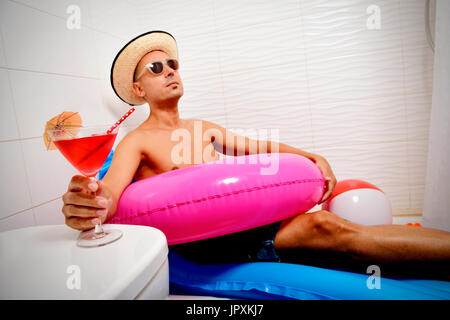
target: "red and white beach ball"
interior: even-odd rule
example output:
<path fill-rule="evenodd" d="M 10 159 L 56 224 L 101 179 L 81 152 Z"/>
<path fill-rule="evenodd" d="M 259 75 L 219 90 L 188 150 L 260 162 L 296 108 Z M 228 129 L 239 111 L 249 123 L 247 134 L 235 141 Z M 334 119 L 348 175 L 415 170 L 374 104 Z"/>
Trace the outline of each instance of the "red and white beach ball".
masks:
<path fill-rule="evenodd" d="M 384 192 L 376 186 L 361 180 L 348 179 L 339 181 L 336 185 L 332 195 L 323 205 L 323 209 L 335 214 L 349 221 L 364 225 L 375 225 L 392 224 L 392 214 L 390 202 Z"/>

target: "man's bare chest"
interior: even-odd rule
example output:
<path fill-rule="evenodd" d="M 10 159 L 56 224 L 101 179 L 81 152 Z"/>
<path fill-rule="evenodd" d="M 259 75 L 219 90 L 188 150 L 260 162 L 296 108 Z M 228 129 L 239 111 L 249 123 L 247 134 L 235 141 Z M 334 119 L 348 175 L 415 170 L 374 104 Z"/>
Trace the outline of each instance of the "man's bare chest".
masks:
<path fill-rule="evenodd" d="M 173 170 L 207 162 L 218 160 L 219 156 L 216 152 L 210 139 L 206 139 L 192 135 L 185 134 L 183 135 L 160 135 L 152 137 L 142 145 L 141 160 L 139 167 L 136 173 L 135 179 L 138 180 L 151 176 Z"/>

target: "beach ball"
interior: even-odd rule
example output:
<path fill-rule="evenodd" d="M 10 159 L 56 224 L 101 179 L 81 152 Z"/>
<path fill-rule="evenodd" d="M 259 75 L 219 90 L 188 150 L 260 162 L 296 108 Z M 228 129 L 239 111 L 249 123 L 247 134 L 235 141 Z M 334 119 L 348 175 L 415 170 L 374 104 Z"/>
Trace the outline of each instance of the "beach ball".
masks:
<path fill-rule="evenodd" d="M 378 187 L 365 181 L 359 180 L 349 179 L 337 182 L 332 194 L 323 205 L 323 209 L 335 214 L 349 221 L 364 225 L 375 225 L 392 224 L 392 214 L 390 202 L 385 193 Z"/>

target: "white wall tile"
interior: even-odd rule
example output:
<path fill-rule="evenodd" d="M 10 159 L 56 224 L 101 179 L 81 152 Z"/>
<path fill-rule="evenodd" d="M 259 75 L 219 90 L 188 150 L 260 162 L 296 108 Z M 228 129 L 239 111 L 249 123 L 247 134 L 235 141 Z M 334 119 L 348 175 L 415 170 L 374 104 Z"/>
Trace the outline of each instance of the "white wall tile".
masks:
<path fill-rule="evenodd" d="M 305 34 L 304 38 L 308 62 L 307 69 L 311 91 L 311 103 L 346 101 L 357 99 L 363 99 L 396 95 L 401 95 L 403 91 L 401 36 L 398 19 L 398 4 L 393 1 L 379 1 L 375 3 L 369 0 L 355 1 L 307 1 L 301 0 L 301 24 Z M 365 10 L 372 5 L 377 5 L 380 10 L 380 29 L 372 30 L 367 27 L 367 21 L 371 15 Z"/>
<path fill-rule="evenodd" d="M 293 63 L 305 60 L 305 51 L 303 43 L 300 40 L 302 31 L 297 17 L 292 19 L 283 20 L 262 24 L 246 26 L 238 29 L 225 29 L 217 32 L 219 40 L 222 73 L 241 72 L 272 66 Z M 290 33 L 285 31 L 290 29 Z"/>
<path fill-rule="evenodd" d="M 384 192 L 389 201 L 391 205 L 392 213 L 394 215 L 409 213 L 408 209 L 410 208 L 410 196 L 409 187 L 406 182 L 404 185 L 400 183 L 395 185 L 385 185 L 381 184 L 375 185 L 379 188 Z"/>
<path fill-rule="evenodd" d="M 97 58 L 97 62 L 99 71 L 99 77 L 106 80 L 110 83 L 110 74 L 113 61 L 119 51 L 131 38 L 125 40 L 115 36 L 96 31 L 92 31 L 93 39 L 94 37 Z"/>
<path fill-rule="evenodd" d="M 428 46 L 426 36 L 425 19 L 426 1 L 420 0 L 406 0 L 398 1 L 399 9 L 399 20 L 401 28 L 400 28 L 402 36 L 402 43 L 404 47 Z M 430 23 L 432 22 L 430 18 Z"/>
<path fill-rule="evenodd" d="M 98 125 L 105 124 L 105 113 L 100 96 L 98 80 L 89 79 L 21 71 L 10 71 L 10 76 L 13 95 L 20 132 L 22 138 L 38 137 L 42 136 L 46 122 L 53 117 L 64 111 L 75 111 L 79 112 L 83 121 L 83 125 Z"/>
<path fill-rule="evenodd" d="M 405 141 L 407 138 L 404 102 L 403 96 L 388 96 L 360 100 L 340 101 L 325 104 L 317 103 L 312 104 L 312 131 L 314 135 L 315 146 L 319 147 L 333 145 L 339 145 L 362 144 L 393 141 Z"/>
<path fill-rule="evenodd" d="M 434 58 L 431 50 L 428 46 L 422 45 L 424 46 L 408 47 L 403 47 L 402 52 L 402 59 L 404 74 L 405 91 L 407 94 L 428 93 L 432 91 L 433 68 L 434 62 Z"/>
<path fill-rule="evenodd" d="M 114 92 L 112 88 L 109 80 L 103 79 L 98 81 L 98 85 L 95 94 L 99 96 L 98 100 L 99 105 L 104 111 L 104 119 L 97 119 L 97 121 L 104 123 L 114 123 L 124 115 L 131 107 L 127 104 L 118 98 L 118 97 Z M 135 122 L 138 114 L 141 113 L 138 111 L 146 108 L 143 106 L 137 106 L 136 111 L 122 124 L 129 124 Z"/>
<path fill-rule="evenodd" d="M 209 33 L 214 31 L 215 26 L 213 1 L 209 0 L 183 1 L 173 0 L 157 0 L 153 1 L 143 1 L 138 7 L 136 15 L 139 29 L 141 33 L 153 30 L 161 30 L 169 32 L 178 40 L 179 37 L 193 35 L 201 33 Z"/>
<path fill-rule="evenodd" d="M 428 140 L 429 132 L 430 121 L 431 103 L 431 91 L 427 93 L 409 94 L 405 97 L 406 114 L 408 135 L 408 139 L 413 140 Z"/>
<path fill-rule="evenodd" d="M 317 147 L 317 153 L 325 157 L 328 161 L 335 175 L 338 180 L 349 179 L 360 179 L 376 185 L 384 186 L 391 185 L 408 185 L 408 168 L 405 162 L 409 160 L 406 157 L 406 142 L 394 142 L 392 143 L 384 143 L 357 145 L 339 145 L 327 147 Z"/>
<path fill-rule="evenodd" d="M 121 0 L 96 0 L 88 2 L 90 17 L 93 28 L 102 32 L 121 37 L 125 39 L 136 37 L 138 32 L 137 15 L 137 11 L 135 6 L 133 6 L 126 2 Z"/>
<path fill-rule="evenodd" d="M 269 22 L 277 21 L 281 21 L 297 17 L 299 13 L 300 8 L 297 0 L 285 0 L 278 2 L 273 1 L 255 0 L 246 1 L 244 5 L 243 1 L 235 0 L 224 1 L 218 0 L 214 0 L 214 6 L 216 21 L 216 26 L 218 30 L 237 29 L 252 25 Z"/>
<path fill-rule="evenodd" d="M 192 119 L 201 119 L 215 122 L 218 121 L 222 121 L 226 119 L 226 112 L 224 100 L 223 87 L 222 80 L 219 74 L 215 76 L 206 78 L 195 78 L 183 80 L 184 91 L 184 95 L 179 101 L 179 112 L 181 118 Z"/>
<path fill-rule="evenodd" d="M 6 62 L 4 52 L 4 48 L 2 35 L 1 28 L 0 29 L 0 67 L 4 67 L 6 66 Z"/>
<path fill-rule="evenodd" d="M 3 232 L 11 230 L 16 229 L 34 226 L 35 224 L 34 219 L 33 212 L 31 209 L 16 214 L 12 216 L 0 220 L 0 232 Z"/>
<path fill-rule="evenodd" d="M 405 160 L 405 165 L 407 165 L 409 169 L 409 185 L 425 185 L 427 161 L 429 141 L 424 139 L 422 140 L 411 140 L 406 143 L 408 157 L 406 162 Z"/>
<path fill-rule="evenodd" d="M 16 119 L 14 113 L 14 108 L 9 81 L 8 71 L 0 68 L 0 108 L 1 112 L 0 125 L 0 141 L 18 139 L 19 135 Z"/>
<path fill-rule="evenodd" d="M 62 199 L 58 199 L 41 205 L 33 208 L 33 212 L 36 220 L 36 225 L 50 225 L 65 224 L 65 218 L 61 210 L 63 204 Z"/>
<path fill-rule="evenodd" d="M 0 219 L 11 215 L 17 212 L 30 208 L 31 204 L 30 194 L 27 182 L 27 177 L 25 172 L 24 157 L 22 152 L 21 143 L 17 141 L 18 142 L 0 142 L 0 152 L 1 156 L 0 161 L 0 176 L 2 180 L 0 208 Z"/>
<path fill-rule="evenodd" d="M 218 76 L 222 71 L 226 72 L 226 70 L 221 70 L 221 63 L 218 40 L 216 33 L 205 33 L 194 36 L 187 37 L 183 36 L 177 37 L 177 42 L 179 54 L 180 67 L 179 71 L 180 75 L 183 80 Z"/>
<path fill-rule="evenodd" d="M 304 66 L 302 62 L 257 69 L 250 72 L 231 73 L 223 75 L 224 90 L 226 102 L 228 124 L 229 128 L 254 129 L 272 128 L 279 130 L 279 141 L 297 147 L 309 149 L 313 149 L 311 121 L 311 112 L 308 101 L 307 83 L 303 73 Z"/>
<path fill-rule="evenodd" d="M 73 175 L 79 174 L 63 156 L 58 150 L 53 150 L 47 151 L 41 138 L 26 140 L 22 142 L 25 159 L 25 164 L 31 196 L 33 206 L 37 206 L 43 203 L 60 198 L 67 190 L 70 180 Z"/>
<path fill-rule="evenodd" d="M 416 210 L 411 212 L 413 213 L 418 213 L 422 214 L 424 200 L 425 190 L 425 185 L 411 185 L 410 187 L 409 185 L 410 201 L 410 206 L 411 210 Z"/>
<path fill-rule="evenodd" d="M 25 5 L 29 7 L 37 9 L 65 19 L 67 19 L 73 14 L 71 9 L 68 14 L 68 8 L 73 5 L 78 7 L 80 10 L 80 19 L 81 25 L 91 25 L 90 20 L 88 9 L 88 4 L 89 0 L 14 0 L 17 2 Z"/>
<path fill-rule="evenodd" d="M 400 24 L 398 17 L 398 5 L 396 1 L 385 0 L 375 2 L 371 0 L 347 1 L 332 1 L 320 0 L 316 1 L 300 0 L 300 16 L 309 58 L 319 59 L 325 56 L 341 57 L 357 55 L 372 52 L 391 50 L 395 48 L 400 48 L 401 40 Z M 379 29 L 372 28 L 370 23 L 373 11 L 366 12 L 370 6 L 377 6 L 380 11 L 380 20 Z"/>
<path fill-rule="evenodd" d="M 2 31 L 5 56 L 10 68 L 26 69 L 37 71 L 67 74 L 90 77 L 97 77 L 98 73 L 93 43 L 92 33 L 85 28 L 69 30 L 66 25 L 66 20 L 11 1 L 3 1 L 3 8 L 0 12 L 0 26 Z"/>
<path fill-rule="evenodd" d="M 308 59 L 307 67 L 311 94 L 311 102 L 314 103 L 327 102 L 327 103 L 340 101 L 345 102 L 352 100 L 376 98 L 390 96 L 400 96 L 404 93 L 403 70 L 402 65 L 401 48 L 379 52 L 370 52 L 338 57 L 330 56 L 326 58 L 316 59 Z"/>

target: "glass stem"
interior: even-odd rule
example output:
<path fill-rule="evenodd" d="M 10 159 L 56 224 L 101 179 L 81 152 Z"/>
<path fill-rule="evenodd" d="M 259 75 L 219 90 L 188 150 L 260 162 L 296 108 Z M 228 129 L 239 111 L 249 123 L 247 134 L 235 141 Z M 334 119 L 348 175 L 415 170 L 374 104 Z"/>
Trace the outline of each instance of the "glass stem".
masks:
<path fill-rule="evenodd" d="M 97 218 L 99 219 L 99 223 L 95 225 L 95 229 L 94 230 L 95 234 L 100 235 L 104 234 L 104 233 L 102 225 L 101 218 Z"/>
<path fill-rule="evenodd" d="M 94 231 L 96 235 L 103 235 L 104 233 L 104 231 L 102 225 L 101 217 L 98 217 L 98 219 L 99 223 L 95 225 Z M 91 180 L 95 182 L 95 177 L 90 177 Z"/>

